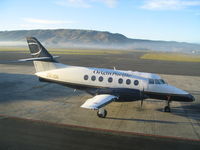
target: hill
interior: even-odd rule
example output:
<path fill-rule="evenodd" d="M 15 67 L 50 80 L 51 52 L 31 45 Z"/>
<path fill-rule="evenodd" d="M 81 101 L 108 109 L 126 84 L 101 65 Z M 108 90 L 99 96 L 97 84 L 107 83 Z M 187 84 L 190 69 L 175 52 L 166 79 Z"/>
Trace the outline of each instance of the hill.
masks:
<path fill-rule="evenodd" d="M 177 52 L 195 52 L 200 53 L 200 44 L 195 44 L 182 42 L 168 41 L 154 41 L 150 40 L 132 39 L 128 38 L 122 34 L 106 32 L 89 30 L 62 29 L 57 29 L 55 30 L 28 30 L 6 31 L 0 31 L 0 46 L 16 46 L 14 45 L 22 46 L 26 46 L 25 37 L 33 36 L 39 39 L 43 43 L 49 47 L 60 48 L 80 48 L 84 49 L 85 48 L 108 49 L 123 49 L 130 50 L 134 49 L 143 50 L 151 50 Z"/>

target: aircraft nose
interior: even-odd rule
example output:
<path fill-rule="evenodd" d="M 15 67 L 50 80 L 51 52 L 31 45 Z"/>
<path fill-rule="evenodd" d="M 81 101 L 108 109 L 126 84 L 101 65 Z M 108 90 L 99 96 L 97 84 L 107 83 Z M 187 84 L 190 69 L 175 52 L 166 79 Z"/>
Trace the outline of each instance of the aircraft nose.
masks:
<path fill-rule="evenodd" d="M 195 101 L 195 99 L 193 95 L 189 94 L 186 95 L 186 96 L 188 100 L 188 101 L 193 102 L 191 101 Z"/>

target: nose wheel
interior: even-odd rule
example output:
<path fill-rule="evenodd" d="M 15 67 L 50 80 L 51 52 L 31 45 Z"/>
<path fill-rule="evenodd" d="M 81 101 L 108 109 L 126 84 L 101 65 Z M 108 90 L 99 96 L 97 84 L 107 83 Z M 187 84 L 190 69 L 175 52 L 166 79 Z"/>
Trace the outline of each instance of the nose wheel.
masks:
<path fill-rule="evenodd" d="M 164 112 L 171 112 L 171 108 L 169 106 L 165 106 L 164 108 Z"/>
<path fill-rule="evenodd" d="M 101 108 L 101 110 L 100 108 L 97 112 L 97 116 L 100 118 L 105 118 L 107 114 L 107 111 L 106 110 Z"/>
<path fill-rule="evenodd" d="M 171 112 L 170 104 L 171 102 L 171 97 L 169 95 L 167 101 L 167 106 L 164 107 L 164 112 Z"/>

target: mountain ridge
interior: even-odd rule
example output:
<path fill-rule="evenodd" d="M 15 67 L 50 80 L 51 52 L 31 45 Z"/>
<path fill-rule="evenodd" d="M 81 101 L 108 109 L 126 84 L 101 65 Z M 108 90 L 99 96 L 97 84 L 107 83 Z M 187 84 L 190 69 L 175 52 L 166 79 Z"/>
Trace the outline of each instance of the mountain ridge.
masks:
<path fill-rule="evenodd" d="M 167 41 L 158 40 L 138 39 L 132 39 L 118 33 L 111 33 L 107 31 L 86 30 L 78 29 L 39 29 L 37 30 L 22 30 L 4 31 L 0 31 L 0 44 L 7 41 L 22 41 L 24 42 L 26 37 L 33 36 L 49 47 L 62 48 L 87 48 L 110 49 L 119 49 L 130 50 L 134 49 L 143 50 L 153 50 L 162 51 L 177 52 L 200 53 L 200 44 L 190 43 L 185 42 Z"/>

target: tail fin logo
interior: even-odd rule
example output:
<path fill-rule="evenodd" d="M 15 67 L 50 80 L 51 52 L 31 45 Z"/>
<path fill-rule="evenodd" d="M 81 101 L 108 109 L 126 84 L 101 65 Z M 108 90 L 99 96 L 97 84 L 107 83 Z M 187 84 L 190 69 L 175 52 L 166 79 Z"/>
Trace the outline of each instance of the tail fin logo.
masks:
<path fill-rule="evenodd" d="M 31 55 L 34 56 L 39 55 L 41 53 L 42 49 L 35 41 L 34 42 L 30 42 L 28 43 L 30 47 L 30 45 L 36 45 L 38 48 L 38 52 L 33 53 L 32 51 Z"/>
<path fill-rule="evenodd" d="M 52 59 L 53 59 L 52 55 L 48 52 L 38 40 L 34 37 L 27 37 L 27 42 L 29 47 L 30 53 L 31 51 L 31 56 L 35 58 L 40 57 L 48 57 Z"/>
<path fill-rule="evenodd" d="M 38 43 L 36 41 L 32 40 L 32 42 L 28 42 L 28 44 L 31 48 L 32 46 L 30 45 L 34 45 L 38 48 L 33 48 L 32 52 L 31 53 L 32 56 L 35 56 L 40 54 L 42 50 L 42 49 Z"/>

